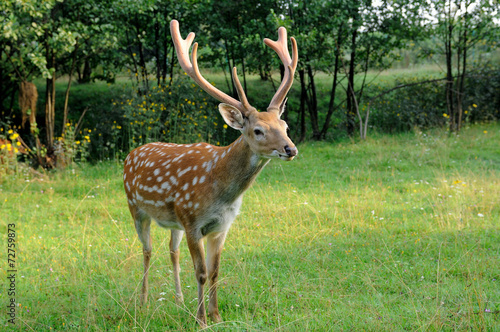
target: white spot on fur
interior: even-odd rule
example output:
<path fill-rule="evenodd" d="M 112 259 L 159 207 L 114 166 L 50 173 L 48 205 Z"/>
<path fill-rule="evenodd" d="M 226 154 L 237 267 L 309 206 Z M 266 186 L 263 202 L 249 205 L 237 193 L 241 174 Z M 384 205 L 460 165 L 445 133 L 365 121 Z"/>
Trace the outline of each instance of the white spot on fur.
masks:
<path fill-rule="evenodd" d="M 205 180 L 205 176 L 202 176 L 199 180 L 199 182 L 200 184 L 204 182 Z"/>
<path fill-rule="evenodd" d="M 154 171 L 154 175 L 157 176 L 159 175 L 160 171 L 160 169 L 155 169 Z"/>
<path fill-rule="evenodd" d="M 175 162 L 180 160 L 181 158 L 185 156 L 185 153 L 182 154 L 172 160 L 172 162 Z"/>
<path fill-rule="evenodd" d="M 177 170 L 179 171 L 177 172 L 179 177 L 183 176 L 186 172 L 190 171 L 192 168 L 190 165 L 189 167 L 182 171 Z"/>

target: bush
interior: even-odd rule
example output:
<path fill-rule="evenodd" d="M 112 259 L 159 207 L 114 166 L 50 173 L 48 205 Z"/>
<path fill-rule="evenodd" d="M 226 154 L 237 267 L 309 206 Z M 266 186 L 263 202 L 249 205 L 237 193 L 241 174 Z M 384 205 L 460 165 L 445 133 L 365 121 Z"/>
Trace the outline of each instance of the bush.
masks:
<path fill-rule="evenodd" d="M 220 117 L 217 107 L 218 103 L 189 79 L 185 74 L 176 78 L 172 85 L 154 86 L 146 93 L 135 91 L 129 94 L 125 89 L 122 95 L 112 101 L 112 105 L 108 115 L 101 122 L 96 124 L 96 129 L 93 135 L 92 144 L 92 155 L 98 159 L 115 158 L 124 158 L 132 149 L 147 143 L 159 141 L 178 143 L 190 143 L 203 141 L 217 145 L 227 145 L 235 135 L 232 130 L 229 134 L 226 126 Z"/>
<path fill-rule="evenodd" d="M 408 131 L 416 127 L 422 129 L 442 126 L 448 123 L 449 116 L 446 111 L 445 81 L 422 84 L 399 89 L 376 100 L 371 106 L 370 123 L 371 127 L 377 130 L 390 133 Z M 475 71 L 466 78 L 465 85 L 465 98 L 463 102 L 463 121 L 472 123 L 495 120 L 500 117 L 500 97 L 498 93 L 500 86 L 500 71 Z M 406 78 L 395 82 L 395 85 L 406 84 L 433 79 L 430 77 Z M 380 93 L 383 89 L 379 86 L 379 91 L 372 94 Z"/>

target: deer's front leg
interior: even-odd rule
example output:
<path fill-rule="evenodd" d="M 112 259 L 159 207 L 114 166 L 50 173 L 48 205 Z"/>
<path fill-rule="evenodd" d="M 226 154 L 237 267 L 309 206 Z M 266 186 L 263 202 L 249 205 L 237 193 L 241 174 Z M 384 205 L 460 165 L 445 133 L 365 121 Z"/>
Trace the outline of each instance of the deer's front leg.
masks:
<path fill-rule="evenodd" d="M 186 233 L 187 242 L 193 262 L 195 271 L 196 279 L 198 283 L 198 301 L 197 320 L 201 327 L 204 328 L 207 326 L 206 314 L 204 302 L 204 286 L 206 282 L 207 278 L 207 270 L 204 258 L 203 239 L 194 239 L 188 230 Z"/>
<path fill-rule="evenodd" d="M 208 313 L 210 317 L 213 321 L 217 323 L 222 321 L 221 317 L 218 310 L 217 291 L 217 285 L 220 262 L 221 255 L 223 247 L 227 232 L 223 232 L 221 233 L 212 233 L 207 236 L 207 255 L 206 262 L 208 269 L 208 277 L 210 282 L 209 295 L 209 300 Z"/>

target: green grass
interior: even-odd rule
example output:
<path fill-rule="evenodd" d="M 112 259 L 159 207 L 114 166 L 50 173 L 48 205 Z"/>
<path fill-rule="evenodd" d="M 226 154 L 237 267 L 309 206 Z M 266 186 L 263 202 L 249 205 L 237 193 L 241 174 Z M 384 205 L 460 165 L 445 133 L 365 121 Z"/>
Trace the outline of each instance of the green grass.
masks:
<path fill-rule="evenodd" d="M 209 330 L 359 331 L 444 330 L 500 330 L 500 128 L 500 124 L 465 127 L 459 136 L 451 136 L 440 130 L 394 136 L 376 136 L 364 142 L 308 143 L 299 147 L 300 154 L 294 162 L 272 161 L 246 195 L 241 212 L 228 235 L 221 263 L 219 305 L 224 323 L 209 326 Z M 119 163 L 106 162 L 93 165 L 82 165 L 51 173 L 42 178 L 31 173 L 3 179 L 0 196 L 2 243 L 0 296 L 3 308 L 7 304 L 6 263 L 6 223 L 16 223 L 17 257 L 17 330 L 166 331 L 195 331 L 196 285 L 192 265 L 185 242 L 180 247 L 185 306 L 176 306 L 168 250 L 169 232 L 154 226 L 152 230 L 154 248 L 150 278 L 150 298 L 147 306 L 142 308 L 138 304 L 142 264 L 142 253 L 125 200 Z M 1 310 L 0 326 L 7 326 L 7 315 Z"/>

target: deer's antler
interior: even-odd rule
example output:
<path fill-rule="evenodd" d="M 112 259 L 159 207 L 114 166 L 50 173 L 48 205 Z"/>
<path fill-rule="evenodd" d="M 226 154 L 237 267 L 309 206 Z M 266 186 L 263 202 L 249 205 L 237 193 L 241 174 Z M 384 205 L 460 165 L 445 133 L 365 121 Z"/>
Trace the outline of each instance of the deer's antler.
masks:
<path fill-rule="evenodd" d="M 191 62 L 189 58 L 189 49 L 196 35 L 192 32 L 183 40 L 180 33 L 178 20 L 172 20 L 170 24 L 171 35 L 173 40 L 179 62 L 181 66 L 184 70 L 202 89 L 221 102 L 231 105 L 242 111 L 243 114 L 247 114 L 251 108 L 249 104 L 236 72 L 236 67 L 233 68 L 232 78 L 238 94 L 240 101 L 237 100 L 216 88 L 205 79 L 200 73 L 197 61 L 197 53 L 198 43 L 194 43 L 191 56 Z"/>
<path fill-rule="evenodd" d="M 277 53 L 285 68 L 285 73 L 282 81 L 276 93 L 272 99 L 268 107 L 268 111 L 277 111 L 285 99 L 287 94 L 293 83 L 294 75 L 298 61 L 298 50 L 296 40 L 292 37 L 290 38 L 292 45 L 292 58 L 289 53 L 287 42 L 287 32 L 284 27 L 280 27 L 278 31 L 278 41 L 273 41 L 267 38 L 264 39 L 264 43 L 271 48 Z"/>

